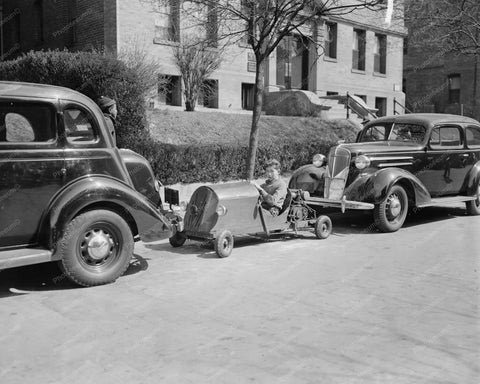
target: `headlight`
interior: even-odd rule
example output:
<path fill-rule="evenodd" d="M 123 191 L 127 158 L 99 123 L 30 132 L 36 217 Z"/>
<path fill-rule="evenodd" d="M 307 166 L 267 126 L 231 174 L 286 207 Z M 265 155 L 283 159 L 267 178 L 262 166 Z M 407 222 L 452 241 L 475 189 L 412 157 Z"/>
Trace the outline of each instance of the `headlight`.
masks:
<path fill-rule="evenodd" d="M 355 166 L 359 169 L 363 169 L 369 166 L 370 164 L 370 160 L 367 156 L 363 155 L 359 155 L 361 156 L 357 156 L 355 160 Z"/>
<path fill-rule="evenodd" d="M 225 208 L 223 205 L 218 205 L 217 210 L 216 208 L 216 213 L 220 216 L 224 216 L 227 212 L 226 206 Z"/>

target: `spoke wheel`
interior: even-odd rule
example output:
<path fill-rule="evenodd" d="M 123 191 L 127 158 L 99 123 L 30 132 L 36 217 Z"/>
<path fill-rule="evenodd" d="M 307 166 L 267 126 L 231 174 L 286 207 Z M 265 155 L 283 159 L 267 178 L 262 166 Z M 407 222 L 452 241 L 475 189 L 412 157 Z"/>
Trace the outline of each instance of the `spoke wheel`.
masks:
<path fill-rule="evenodd" d="M 325 239 L 329 237 L 331 233 L 332 229 L 332 224 L 331 219 L 327 216 L 323 216 L 323 215 L 319 217 L 318 218 L 315 223 L 315 234 L 318 239 Z"/>
<path fill-rule="evenodd" d="M 480 215 L 480 180 L 479 180 L 477 188 L 477 199 L 472 201 L 467 201 L 466 204 L 467 213 L 470 215 Z"/>
<path fill-rule="evenodd" d="M 399 185 L 394 185 L 390 190 L 386 198 L 382 203 L 375 205 L 374 214 L 375 225 L 383 232 L 395 232 L 403 226 L 407 215 L 408 207 L 408 198 L 404 188 Z"/>
<path fill-rule="evenodd" d="M 113 212 L 105 210 L 95 210 L 80 215 L 73 219 L 67 226 L 62 237 L 59 241 L 57 251 L 61 256 L 60 267 L 69 278 L 78 284 L 84 286 L 93 286 L 113 282 L 124 273 L 128 266 L 133 252 L 134 245 L 132 233 L 128 225 L 122 217 Z"/>
<path fill-rule="evenodd" d="M 214 242 L 214 246 L 216 254 L 221 258 L 223 258 L 228 257 L 231 253 L 233 249 L 234 243 L 234 238 L 231 232 L 227 230 L 225 230 L 220 233 L 218 237 L 215 238 Z"/>

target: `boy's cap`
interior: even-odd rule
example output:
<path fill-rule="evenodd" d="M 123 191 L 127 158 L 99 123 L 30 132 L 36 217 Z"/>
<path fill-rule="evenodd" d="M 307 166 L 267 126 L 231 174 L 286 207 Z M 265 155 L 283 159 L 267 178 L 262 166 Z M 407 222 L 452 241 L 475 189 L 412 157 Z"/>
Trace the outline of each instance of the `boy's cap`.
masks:
<path fill-rule="evenodd" d="M 97 103 L 102 110 L 104 110 L 109 107 L 117 103 L 112 99 L 107 97 L 101 96 L 97 101 Z"/>

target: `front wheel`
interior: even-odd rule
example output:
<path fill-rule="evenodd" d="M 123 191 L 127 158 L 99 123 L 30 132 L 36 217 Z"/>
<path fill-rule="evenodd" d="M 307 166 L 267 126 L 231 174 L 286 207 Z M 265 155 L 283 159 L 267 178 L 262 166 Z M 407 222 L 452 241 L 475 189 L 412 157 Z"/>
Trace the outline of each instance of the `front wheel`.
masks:
<path fill-rule="evenodd" d="M 466 204 L 467 213 L 470 215 L 480 215 L 480 180 L 479 180 L 477 188 L 477 197 L 475 200 L 471 201 L 467 201 Z"/>
<path fill-rule="evenodd" d="M 315 234 L 318 239 L 324 239 L 328 238 L 331 233 L 332 229 L 332 224 L 331 219 L 327 216 L 323 216 L 323 215 L 319 217 L 318 218 L 315 223 Z"/>
<path fill-rule="evenodd" d="M 169 242 L 172 247 L 180 247 L 185 243 L 186 239 L 186 237 L 184 233 L 182 232 L 175 232 L 175 234 L 169 238 Z"/>
<path fill-rule="evenodd" d="M 408 206 L 408 197 L 403 187 L 399 185 L 394 185 L 390 190 L 385 200 L 379 204 L 376 204 L 374 208 L 374 218 L 375 224 L 380 231 L 385 232 L 394 232 L 400 229 L 403 225 L 407 216 Z"/>
<path fill-rule="evenodd" d="M 60 267 L 69 278 L 76 283 L 83 286 L 94 286 L 113 282 L 125 272 L 129 265 L 134 250 L 134 240 L 129 226 L 123 218 L 114 212 L 106 210 L 94 210 L 82 214 L 74 218 L 67 226 L 57 245 L 57 252 L 61 256 Z"/>
<path fill-rule="evenodd" d="M 234 238 L 231 232 L 227 230 L 225 230 L 220 233 L 218 237 L 215 238 L 214 243 L 214 248 L 216 253 L 220 258 L 224 258 L 229 256 L 233 250 L 234 242 Z"/>

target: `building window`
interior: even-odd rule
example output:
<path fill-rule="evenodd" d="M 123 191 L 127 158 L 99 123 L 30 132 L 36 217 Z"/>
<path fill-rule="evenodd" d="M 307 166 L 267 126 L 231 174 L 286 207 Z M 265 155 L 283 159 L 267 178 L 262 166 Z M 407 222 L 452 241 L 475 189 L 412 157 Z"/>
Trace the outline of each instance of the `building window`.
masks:
<path fill-rule="evenodd" d="M 244 26 L 244 30 L 245 32 L 241 38 L 239 44 L 242 46 L 246 46 L 249 44 L 249 40 L 250 36 L 253 36 L 253 24 L 250 24 L 246 21 L 244 21 L 245 25 Z M 247 0 L 241 0 L 241 12 L 243 16 L 244 14 L 245 19 L 250 19 L 250 17 L 248 17 L 253 15 L 254 9 L 252 2 L 253 1 Z"/>
<path fill-rule="evenodd" d="M 43 6 L 43 0 L 36 0 L 34 4 L 35 26 L 35 33 L 34 40 L 35 38 L 35 43 L 42 43 L 44 40 L 44 27 Z"/>
<path fill-rule="evenodd" d="M 5 46 L 4 50 L 3 55 L 0 59 L 3 60 L 7 58 L 21 48 L 21 27 L 20 12 L 12 14 L 11 20 L 5 21 L 4 19 L 4 30 Z"/>
<path fill-rule="evenodd" d="M 210 45 L 216 47 L 218 44 L 218 18 L 217 7 L 214 6 L 214 4 L 208 4 L 208 12 L 206 24 L 206 38 Z"/>
<path fill-rule="evenodd" d="M 375 107 L 378 111 L 377 112 L 377 116 L 386 116 L 387 110 L 387 98 L 377 97 L 375 99 Z"/>
<path fill-rule="evenodd" d="M 182 106 L 181 85 L 181 76 L 159 75 L 158 88 L 158 92 L 159 102 L 163 104 L 175 106 Z"/>
<path fill-rule="evenodd" d="M 326 23 L 326 28 L 325 51 L 325 55 L 330 58 L 337 58 L 337 24 L 335 23 Z"/>
<path fill-rule="evenodd" d="M 202 89 L 201 87 L 199 98 L 198 96 L 199 101 L 204 107 L 209 108 L 218 108 L 218 80 L 208 79 L 204 82 Z"/>
<path fill-rule="evenodd" d="M 368 102 L 367 101 L 367 96 L 365 95 L 360 95 L 356 94 L 355 96 L 363 100 L 364 103 Z"/>
<path fill-rule="evenodd" d="M 453 74 L 448 76 L 449 96 L 449 100 L 448 100 L 450 104 L 460 103 L 461 80 L 461 78 L 460 74 Z"/>
<path fill-rule="evenodd" d="M 334 96 L 339 94 L 338 92 L 332 91 L 327 91 L 326 94 L 326 96 Z"/>
<path fill-rule="evenodd" d="M 244 83 L 242 83 L 242 109 L 247 110 L 253 110 L 254 104 L 254 84 Z"/>
<path fill-rule="evenodd" d="M 70 44 L 72 45 L 76 43 L 77 43 L 77 19 L 76 21 L 77 15 L 77 0 L 70 0 L 68 10 L 69 24 L 70 22 L 69 34 Z"/>
<path fill-rule="evenodd" d="M 352 54 L 353 55 L 352 60 L 352 69 L 358 70 L 365 71 L 365 61 L 366 39 L 366 30 L 354 29 L 353 47 Z"/>
<path fill-rule="evenodd" d="M 167 41 L 171 41 L 180 42 L 180 1 L 176 0 L 169 0 L 165 6 L 159 6 L 158 10 L 158 14 L 155 20 L 155 38 L 161 40 Z"/>
<path fill-rule="evenodd" d="M 384 74 L 386 73 L 386 69 L 387 43 L 386 45 L 387 40 L 387 36 L 382 34 L 375 34 L 374 60 L 374 72 Z"/>

